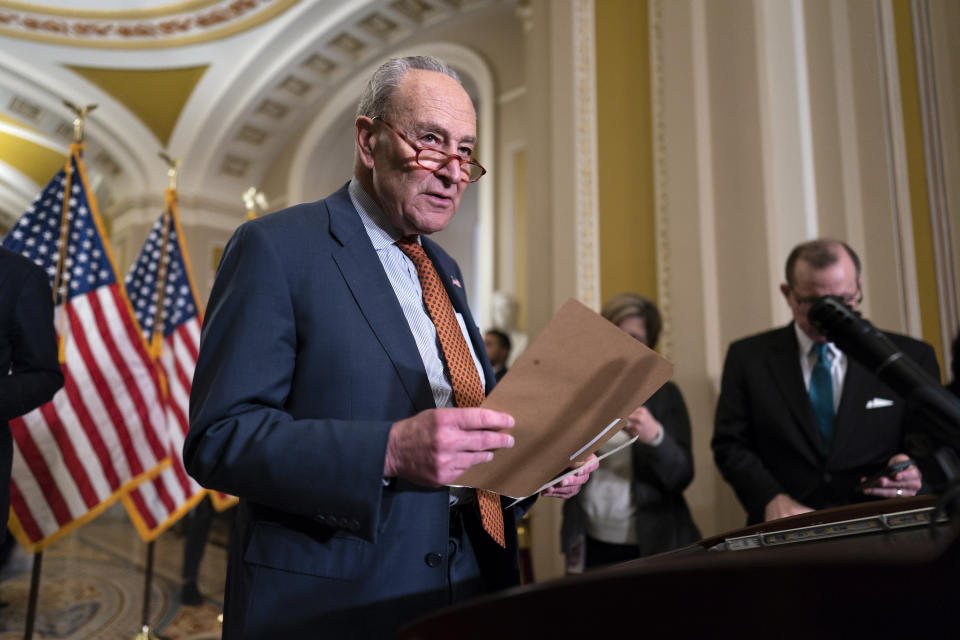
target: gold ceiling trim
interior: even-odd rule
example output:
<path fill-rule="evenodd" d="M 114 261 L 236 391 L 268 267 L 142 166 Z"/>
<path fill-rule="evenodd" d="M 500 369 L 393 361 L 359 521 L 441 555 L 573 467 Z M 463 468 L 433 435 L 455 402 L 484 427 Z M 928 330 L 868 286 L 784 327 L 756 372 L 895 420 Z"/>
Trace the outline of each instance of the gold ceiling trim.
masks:
<path fill-rule="evenodd" d="M 119 10 L 74 9 L 64 7 L 44 6 L 39 6 L 35 4 L 6 0 L 0 0 L 0 10 L 4 9 L 14 11 L 19 11 L 32 14 L 51 15 L 66 18 L 101 19 L 117 19 L 121 20 L 140 19 L 186 13 L 209 7 L 223 0 L 185 0 L 151 8 Z"/>
<path fill-rule="evenodd" d="M 36 18 L 31 15 L 6 12 L 0 2 L 0 36 L 10 37 L 66 46 L 106 49 L 150 49 L 180 47 L 203 43 L 226 38 L 263 24 L 286 11 L 301 0 L 219 0 L 191 13 L 161 19 L 97 20 L 50 18 Z M 183 4 L 205 4 L 199 2 Z M 32 14 L 40 13 L 31 9 Z"/>

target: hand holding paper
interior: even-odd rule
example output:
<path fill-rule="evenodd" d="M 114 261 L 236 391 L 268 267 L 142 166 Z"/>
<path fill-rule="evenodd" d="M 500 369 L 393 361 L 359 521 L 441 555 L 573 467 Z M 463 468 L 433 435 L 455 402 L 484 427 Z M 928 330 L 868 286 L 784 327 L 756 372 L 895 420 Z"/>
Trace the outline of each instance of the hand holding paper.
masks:
<path fill-rule="evenodd" d="M 493 460 L 493 450 L 514 445 L 514 437 L 499 430 L 512 428 L 515 420 L 507 414 L 480 408 L 444 408 L 424 411 L 394 424 L 390 432 L 384 466 L 384 477 L 402 477 L 418 484 L 429 486 L 438 486 L 450 483 L 473 465 Z"/>
<path fill-rule="evenodd" d="M 626 424 L 626 418 L 671 377 L 673 371 L 670 363 L 599 315 L 575 300 L 566 303 L 485 400 L 482 406 L 512 415 L 516 423 L 511 432 L 515 439 L 515 447 L 497 450 L 491 462 L 473 466 L 456 479 L 452 484 L 487 489 L 520 499 L 546 489 L 551 482 L 559 481 L 567 469 L 585 461 Z"/>
<path fill-rule="evenodd" d="M 628 416 L 626 424 L 624 428 L 631 436 L 635 436 L 641 442 L 648 444 L 655 442 L 660 436 L 662 429 L 661 425 L 646 407 L 641 406 L 635 410 Z"/>
<path fill-rule="evenodd" d="M 590 474 L 599 467 L 599 458 L 593 453 L 588 459 L 579 466 L 570 470 L 559 479 L 540 492 L 540 496 L 564 499 L 571 498 L 578 494 L 583 485 L 589 480 Z"/>

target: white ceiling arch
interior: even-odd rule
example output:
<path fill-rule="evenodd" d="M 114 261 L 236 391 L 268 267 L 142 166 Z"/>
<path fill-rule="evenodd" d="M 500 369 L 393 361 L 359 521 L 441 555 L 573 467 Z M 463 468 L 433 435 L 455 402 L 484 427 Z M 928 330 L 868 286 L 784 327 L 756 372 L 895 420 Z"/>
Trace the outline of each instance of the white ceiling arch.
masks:
<path fill-rule="evenodd" d="M 335 2 L 298 4 L 262 32 L 268 39 L 238 54 L 228 67 L 222 65 L 217 75 L 230 77 L 228 82 L 208 85 L 202 80 L 171 140 L 171 149 L 188 148 L 183 191 L 202 190 L 208 195 L 221 193 L 232 202 L 248 186 L 258 184 L 277 163 L 280 154 L 287 154 L 291 145 L 298 145 L 303 133 L 343 90 L 389 52 L 395 52 L 428 27 L 441 35 L 446 24 L 458 19 L 513 7 L 513 0 L 472 0 L 463 3 L 446 0 L 418 0 L 412 3 L 393 0 L 339 0 Z M 477 66 L 478 56 L 462 55 L 465 69 Z M 482 74 L 477 68 L 477 80 Z"/>
<path fill-rule="evenodd" d="M 167 185 L 166 165 L 156 155 L 162 147 L 173 157 L 183 159 L 178 188 L 185 198 L 201 198 L 227 211 L 238 207 L 240 193 L 289 161 L 291 150 L 302 147 L 301 136 L 327 110 L 331 100 L 355 99 L 356 91 L 343 89 L 389 53 L 430 51 L 449 60 L 475 82 L 480 93 L 480 131 L 491 131 L 494 100 L 492 75 L 480 56 L 465 47 L 449 44 L 475 19 L 514 11 L 517 0 L 299 0 L 279 0 L 285 10 L 240 33 L 175 46 L 114 48 L 60 38 L 57 42 L 0 32 L 0 114 L 25 122 L 22 132 L 32 128 L 65 152 L 70 140 L 72 114 L 60 101 L 65 98 L 77 104 L 96 103 L 100 106 L 87 117 L 85 156 L 92 180 L 99 173 L 104 197 L 100 197 L 101 212 L 111 219 L 143 204 L 144 198 L 159 197 Z M 68 65 L 112 72 L 139 74 L 207 68 L 183 106 L 166 146 L 132 108 L 85 77 L 70 70 Z M 50 0 L 49 11 L 71 20 L 101 19 L 96 12 L 120 11 L 133 3 L 79 0 L 66 9 L 60 0 Z M 138 5 L 145 18 L 178 8 L 198 13 L 226 5 L 224 0 Z M 24 185 L 0 179 L 2 202 L 11 213 L 23 197 Z M 40 115 L 32 122 L 10 106 L 21 102 Z M 25 12 L 27 4 L 0 0 L 0 9 Z M 491 202 L 492 186 L 478 186 L 481 202 Z M 418 40 L 436 43 L 414 47 L 411 43 Z M 157 90 L 156 103 L 164 103 L 165 95 Z M 7 165 L 17 167 L 14 154 Z M 484 149 L 484 161 L 494 160 Z M 31 10 L 42 13 L 45 9 L 36 5 Z M 168 109 L 180 109 L 171 100 Z"/>

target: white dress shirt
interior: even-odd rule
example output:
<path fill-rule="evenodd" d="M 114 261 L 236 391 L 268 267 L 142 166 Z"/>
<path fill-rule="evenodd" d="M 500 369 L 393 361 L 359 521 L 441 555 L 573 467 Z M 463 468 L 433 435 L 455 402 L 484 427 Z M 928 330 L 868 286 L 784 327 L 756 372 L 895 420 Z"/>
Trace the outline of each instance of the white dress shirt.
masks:
<path fill-rule="evenodd" d="M 833 395 L 834 411 L 838 409 L 840 401 L 848 363 L 847 356 L 832 343 L 827 343 L 827 358 L 829 362 L 833 386 Z M 814 342 L 795 322 L 794 326 L 799 344 L 799 358 L 805 386 L 809 394 L 810 381 L 813 367 L 817 359 L 816 353 L 812 350 Z"/>

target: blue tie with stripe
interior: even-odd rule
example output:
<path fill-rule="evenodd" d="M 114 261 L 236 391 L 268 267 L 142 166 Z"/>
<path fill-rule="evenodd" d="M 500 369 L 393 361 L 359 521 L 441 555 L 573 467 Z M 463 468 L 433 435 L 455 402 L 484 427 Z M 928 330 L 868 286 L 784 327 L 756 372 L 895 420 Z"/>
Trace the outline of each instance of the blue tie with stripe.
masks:
<path fill-rule="evenodd" d="M 830 365 L 827 355 L 827 343 L 815 343 L 811 351 L 816 353 L 817 358 L 812 369 L 809 388 L 809 393 L 814 412 L 818 421 L 825 450 L 829 450 L 833 439 L 835 414 L 833 387 L 833 382 Z"/>

